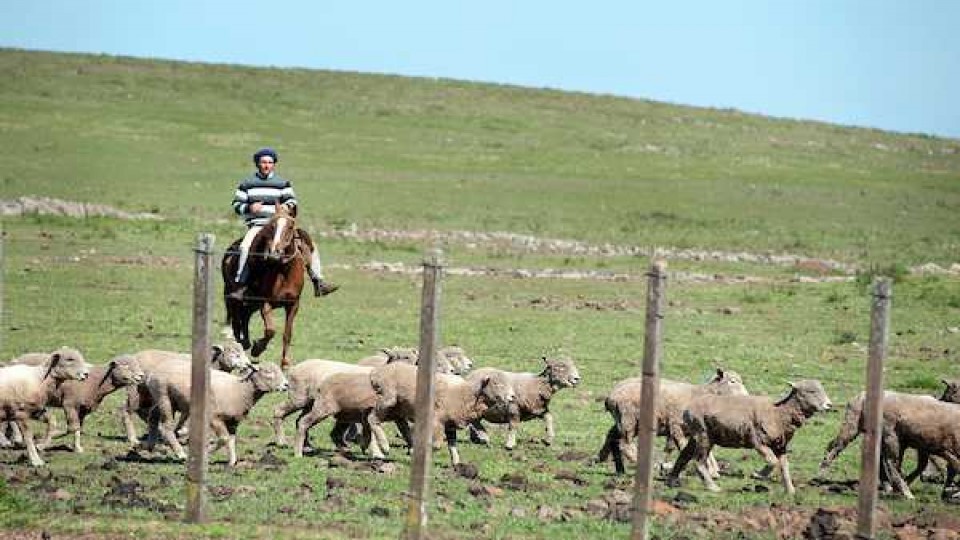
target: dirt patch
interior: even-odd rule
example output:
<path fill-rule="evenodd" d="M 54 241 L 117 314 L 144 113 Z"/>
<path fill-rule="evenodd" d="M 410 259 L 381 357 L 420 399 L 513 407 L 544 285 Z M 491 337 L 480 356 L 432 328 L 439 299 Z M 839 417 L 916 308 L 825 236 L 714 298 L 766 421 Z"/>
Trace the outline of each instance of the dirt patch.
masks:
<path fill-rule="evenodd" d="M 120 210 L 107 205 L 68 201 L 47 197 L 24 196 L 10 200 L 0 200 L 0 216 L 45 215 L 53 215 L 77 218 L 98 217 L 110 217 L 122 219 L 149 219 L 153 220 L 162 219 L 159 215 L 151 213 L 131 213 Z"/>

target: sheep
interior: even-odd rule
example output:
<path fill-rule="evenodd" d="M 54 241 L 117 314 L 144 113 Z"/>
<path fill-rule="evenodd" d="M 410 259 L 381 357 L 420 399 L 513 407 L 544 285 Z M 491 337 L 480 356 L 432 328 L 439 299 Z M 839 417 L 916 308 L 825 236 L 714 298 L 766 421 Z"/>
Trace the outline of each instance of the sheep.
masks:
<path fill-rule="evenodd" d="M 655 414 L 657 434 L 666 437 L 664 452 L 669 454 L 673 448 L 682 449 L 687 443 L 682 431 L 683 412 L 694 398 L 704 395 L 749 395 L 739 374 L 731 370 L 717 368 L 712 378 L 704 384 L 699 385 L 667 379 L 660 379 Z M 612 454 L 617 474 L 624 474 L 623 455 L 632 461 L 636 461 L 636 445 L 633 441 L 638 434 L 642 384 L 642 378 L 634 377 L 618 382 L 605 400 L 605 408 L 613 417 L 614 425 L 609 429 L 603 445 L 599 452 L 596 461 L 603 462 Z M 713 475 L 719 470 L 711 453 L 708 459 Z"/>
<path fill-rule="evenodd" d="M 694 457 L 698 459 L 697 470 L 705 486 L 712 491 L 721 491 L 713 480 L 707 465 L 707 457 L 714 445 L 730 448 L 754 448 L 763 456 L 770 468 L 778 467 L 786 492 L 792 495 L 796 492 L 789 471 L 787 448 L 797 429 L 818 411 L 831 410 L 832 404 L 820 382 L 815 380 L 803 380 L 791 385 L 787 396 L 775 402 L 764 396 L 720 396 L 706 395 L 695 398 L 683 413 L 683 432 L 689 439 L 667 477 L 667 485 L 673 487 L 679 486 L 679 476 L 688 462 Z"/>
<path fill-rule="evenodd" d="M 139 441 L 132 415 L 137 414 L 144 422 L 148 422 L 154 406 L 148 390 L 143 383 L 129 386 L 127 390 L 127 398 L 121 409 L 121 416 L 128 443 L 132 446 L 137 446 Z M 251 366 L 251 362 L 239 343 L 228 338 L 223 345 L 213 345 L 210 360 L 213 367 L 221 371 L 239 371 L 247 369 Z M 150 349 L 138 352 L 132 355 L 138 362 L 146 374 L 165 370 L 180 363 L 190 364 L 192 360 L 190 354 Z M 179 421 L 178 430 L 185 424 L 187 417 L 183 416 Z"/>
<path fill-rule="evenodd" d="M 46 362 L 38 366 L 21 364 L 0 368 L 0 423 L 12 421 L 16 424 L 22 434 L 31 466 L 38 467 L 42 466 L 46 463 L 40 458 L 28 420 L 43 411 L 50 395 L 65 381 L 70 380 L 82 381 L 87 378 L 90 368 L 79 351 L 65 346 L 50 353 Z"/>
<path fill-rule="evenodd" d="M 436 372 L 441 373 L 450 373 L 463 376 L 473 368 L 473 361 L 466 354 L 463 348 L 459 346 L 453 345 L 443 347 L 437 350 L 435 355 L 436 361 Z M 376 367 L 397 361 L 417 365 L 420 351 L 416 348 L 393 347 L 382 349 L 375 355 L 363 358 L 356 363 L 360 365 Z"/>
<path fill-rule="evenodd" d="M 915 498 L 908 487 L 909 477 L 905 482 L 901 469 L 903 453 L 909 448 L 917 448 L 923 458 L 932 455 L 940 456 L 947 461 L 947 472 L 941 496 L 945 500 L 952 500 L 949 490 L 955 476 L 960 469 L 960 405 L 931 399 L 915 401 L 910 405 L 883 411 L 881 442 L 881 459 L 882 467 L 894 488 L 908 499 Z M 912 477 L 920 473 L 926 463 L 918 463 L 918 467 Z"/>
<path fill-rule="evenodd" d="M 819 466 L 817 477 L 822 479 L 830 466 L 848 445 L 861 434 L 865 432 L 863 410 L 866 398 L 866 392 L 861 392 L 848 402 L 842 423 L 836 437 L 829 442 L 824 456 Z M 916 406 L 917 401 L 934 400 L 929 396 L 924 396 L 885 391 L 882 404 L 883 411 L 897 411 L 901 408 Z M 946 402 L 960 402 L 960 381 L 942 380 L 946 387 L 940 400 Z M 926 465 L 926 456 L 921 455 L 920 460 Z"/>
<path fill-rule="evenodd" d="M 434 409 L 435 413 L 434 433 L 442 429 L 446 439 L 452 465 L 459 465 L 460 458 L 456 443 L 456 430 L 464 428 L 475 419 L 479 418 L 491 407 L 508 406 L 517 399 L 506 373 L 495 371 L 466 381 L 460 376 L 438 374 L 436 379 Z M 373 421 L 378 422 L 400 419 L 415 420 L 415 409 L 417 378 L 417 368 L 406 364 L 392 363 L 373 369 L 370 379 L 377 396 Z"/>
<path fill-rule="evenodd" d="M 275 407 L 273 417 L 273 425 L 276 445 L 285 447 L 288 443 L 283 432 L 283 422 L 285 418 L 297 411 L 301 411 L 301 418 L 306 414 L 308 409 L 312 404 L 318 388 L 323 381 L 332 375 L 340 373 L 349 373 L 362 374 L 368 379 L 373 367 L 368 365 L 359 365 L 320 359 L 310 359 L 293 365 L 288 371 L 289 389 L 287 393 L 287 400 Z M 330 436 L 338 446 L 342 446 L 343 434 L 351 424 L 338 422 Z M 389 355 L 390 361 L 404 362 L 401 356 L 395 356 Z M 386 439 L 381 432 L 377 435 L 381 437 L 381 441 Z"/>
<path fill-rule="evenodd" d="M 67 422 L 68 430 L 73 433 L 73 451 L 81 454 L 84 450 L 80 442 L 81 429 L 85 418 L 97 408 L 106 396 L 123 387 L 143 382 L 145 375 L 137 360 L 131 356 L 124 355 L 113 358 L 106 366 L 92 366 L 85 381 L 64 381 L 50 397 L 47 402 L 47 407 L 59 407 L 63 409 Z M 52 416 L 48 416 L 49 420 L 48 429 L 45 439 L 40 445 L 41 448 L 48 446 L 54 436 L 52 425 Z"/>
<path fill-rule="evenodd" d="M 376 354 L 361 359 L 357 361 L 357 365 L 375 367 L 398 361 L 411 364 L 416 364 L 418 356 L 418 349 L 401 347 L 394 346 L 394 347 L 380 349 Z"/>
<path fill-rule="evenodd" d="M 275 444 L 282 447 L 288 444 L 283 431 L 283 422 L 285 418 L 297 411 L 302 411 L 301 418 L 311 405 L 317 388 L 324 379 L 335 373 L 364 373 L 368 375 L 374 367 L 396 362 L 415 365 L 418 355 L 417 349 L 394 347 L 381 349 L 381 354 L 361 359 L 357 365 L 329 360 L 317 359 L 304 360 L 291 367 L 287 374 L 290 381 L 290 387 L 287 400 L 274 408 L 274 424 Z M 438 361 L 442 358 L 455 360 L 459 370 L 465 365 L 472 367 L 472 363 L 458 346 L 436 355 Z M 338 421 L 330 435 L 337 447 L 342 447 L 344 438 L 353 424 Z M 386 437 L 379 425 L 374 425 L 374 434 L 382 444 L 386 442 Z M 438 373 L 446 373 L 453 369 L 446 359 L 444 364 L 439 362 L 436 369 Z M 399 424 L 401 433 L 405 433 L 405 425 Z"/>
<path fill-rule="evenodd" d="M 520 422 L 536 418 L 542 418 L 545 424 L 546 435 L 542 442 L 547 445 L 552 444 L 555 434 L 553 416 L 549 409 L 550 400 L 559 389 L 576 386 L 582 381 L 573 359 L 550 359 L 543 357 L 544 366 L 540 373 L 523 373 L 505 372 L 516 395 L 516 400 L 509 408 L 495 407 L 488 409 L 481 418 L 471 423 L 471 437 L 482 441 L 488 439 L 481 421 L 486 420 L 493 423 L 508 424 L 507 436 L 505 446 L 507 450 L 511 450 L 516 446 L 517 428 Z M 468 380 L 486 376 L 493 371 L 500 371 L 493 368 L 484 368 L 467 375 Z"/>
<path fill-rule="evenodd" d="M 319 383 L 311 398 L 312 406 L 309 412 L 305 412 L 297 421 L 297 433 L 294 446 L 295 457 L 302 457 L 309 428 L 331 416 L 335 417 L 338 426 L 360 423 L 365 446 L 373 459 L 384 459 L 384 452 L 389 450 L 388 442 L 376 422 L 371 423 L 377 396 L 371 382 L 372 366 L 354 366 L 368 369 L 368 371 L 341 372 L 331 374 Z M 340 450 L 343 446 L 343 438 L 334 437 L 334 442 Z M 405 439 L 410 435 L 405 432 Z"/>
<path fill-rule="evenodd" d="M 237 462 L 236 439 L 236 428 L 257 402 L 268 392 L 288 390 L 288 382 L 280 366 L 270 363 L 251 365 L 242 376 L 212 370 L 209 385 L 210 397 L 209 408 L 210 426 L 216 438 L 211 453 L 226 445 L 228 453 L 228 463 L 232 468 Z M 174 413 L 181 412 L 185 417 L 190 411 L 191 372 L 189 364 L 183 364 L 184 369 L 172 369 L 161 375 L 152 372 L 147 378 L 146 385 L 159 413 L 157 418 L 151 420 L 151 433 L 158 431 L 179 459 L 185 459 L 186 455 L 176 436 L 173 426 Z M 152 435 L 148 440 L 147 449 L 152 451 L 156 439 Z"/>

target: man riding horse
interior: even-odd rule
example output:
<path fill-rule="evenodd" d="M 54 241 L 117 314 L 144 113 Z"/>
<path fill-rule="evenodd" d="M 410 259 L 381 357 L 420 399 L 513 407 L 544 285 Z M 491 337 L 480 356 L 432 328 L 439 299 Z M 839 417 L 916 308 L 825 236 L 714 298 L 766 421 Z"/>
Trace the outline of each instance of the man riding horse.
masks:
<path fill-rule="evenodd" d="M 252 155 L 257 170 L 238 185 L 234 195 L 232 205 L 235 212 L 243 218 L 248 229 L 239 246 L 239 259 L 234 280 L 238 287 L 228 294 L 229 298 L 241 301 L 245 299 L 250 279 L 247 262 L 250 254 L 250 248 L 257 234 L 276 212 L 279 206 L 285 206 L 292 214 L 296 216 L 297 200 L 291 182 L 279 176 L 274 169 L 279 160 L 277 154 L 272 148 L 262 148 Z M 323 280 L 322 266 L 315 246 L 307 239 L 309 255 L 307 270 L 313 284 L 315 297 L 324 296 L 336 291 L 340 286 Z"/>

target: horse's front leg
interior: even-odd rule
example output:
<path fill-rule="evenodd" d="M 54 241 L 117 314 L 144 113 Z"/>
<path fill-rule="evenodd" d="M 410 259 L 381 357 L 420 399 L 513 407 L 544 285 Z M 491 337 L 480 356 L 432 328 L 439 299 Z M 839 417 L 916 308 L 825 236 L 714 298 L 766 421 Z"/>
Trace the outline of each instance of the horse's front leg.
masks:
<path fill-rule="evenodd" d="M 299 302 L 285 305 L 285 319 L 283 336 L 282 351 L 281 367 L 284 371 L 290 366 L 291 361 L 288 355 L 288 351 L 292 338 L 292 334 L 294 321 L 299 308 Z"/>
<path fill-rule="evenodd" d="M 264 333 L 262 338 L 256 341 L 251 349 L 251 355 L 257 357 L 263 353 L 269 343 L 275 335 L 275 327 L 273 322 L 272 313 L 273 307 L 269 302 L 265 302 L 260 309 L 264 327 Z"/>

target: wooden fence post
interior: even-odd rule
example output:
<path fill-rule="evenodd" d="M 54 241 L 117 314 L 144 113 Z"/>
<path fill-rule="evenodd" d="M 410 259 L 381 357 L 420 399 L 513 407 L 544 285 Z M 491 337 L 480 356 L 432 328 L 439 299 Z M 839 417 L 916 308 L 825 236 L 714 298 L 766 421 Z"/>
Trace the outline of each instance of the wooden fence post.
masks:
<path fill-rule="evenodd" d="M 423 538 L 427 519 L 426 498 L 429 482 L 434 416 L 435 378 L 435 359 L 439 319 L 438 308 L 442 270 L 442 251 L 435 249 L 429 252 L 423 263 L 423 282 L 420 327 L 420 345 L 417 378 L 416 403 L 413 458 L 410 482 L 408 510 L 403 537 L 412 540 L 419 540 Z"/>
<path fill-rule="evenodd" d="M 648 290 L 641 395 L 641 402 L 637 443 L 638 452 L 633 505 L 633 526 L 631 538 L 635 540 L 645 540 L 648 535 L 647 519 L 652 495 L 651 483 L 653 458 L 653 444 L 656 433 L 655 416 L 655 405 L 659 388 L 659 366 L 661 358 L 661 337 L 666 276 L 664 261 L 660 260 L 653 263 L 648 274 Z"/>
<path fill-rule="evenodd" d="M 873 539 L 876 531 L 875 509 L 877 498 L 880 446 L 882 419 L 883 385 L 883 370 L 888 340 L 889 310 L 891 299 L 891 282 L 889 278 L 879 278 L 874 281 L 871 317 L 871 330 L 868 361 L 866 373 L 867 379 L 866 399 L 863 413 L 864 417 L 864 428 L 859 489 L 857 537 L 865 539 Z"/>
<path fill-rule="evenodd" d="M 185 520 L 190 523 L 201 523 L 207 521 L 205 505 L 206 499 L 206 472 L 208 460 L 207 441 L 209 422 L 209 392 L 211 339 L 210 335 L 212 303 L 211 270 L 212 250 L 215 236 L 205 233 L 199 236 L 195 251 L 196 257 L 194 283 L 191 381 L 189 431 L 189 452 L 187 464 L 186 487 L 186 513 Z"/>

